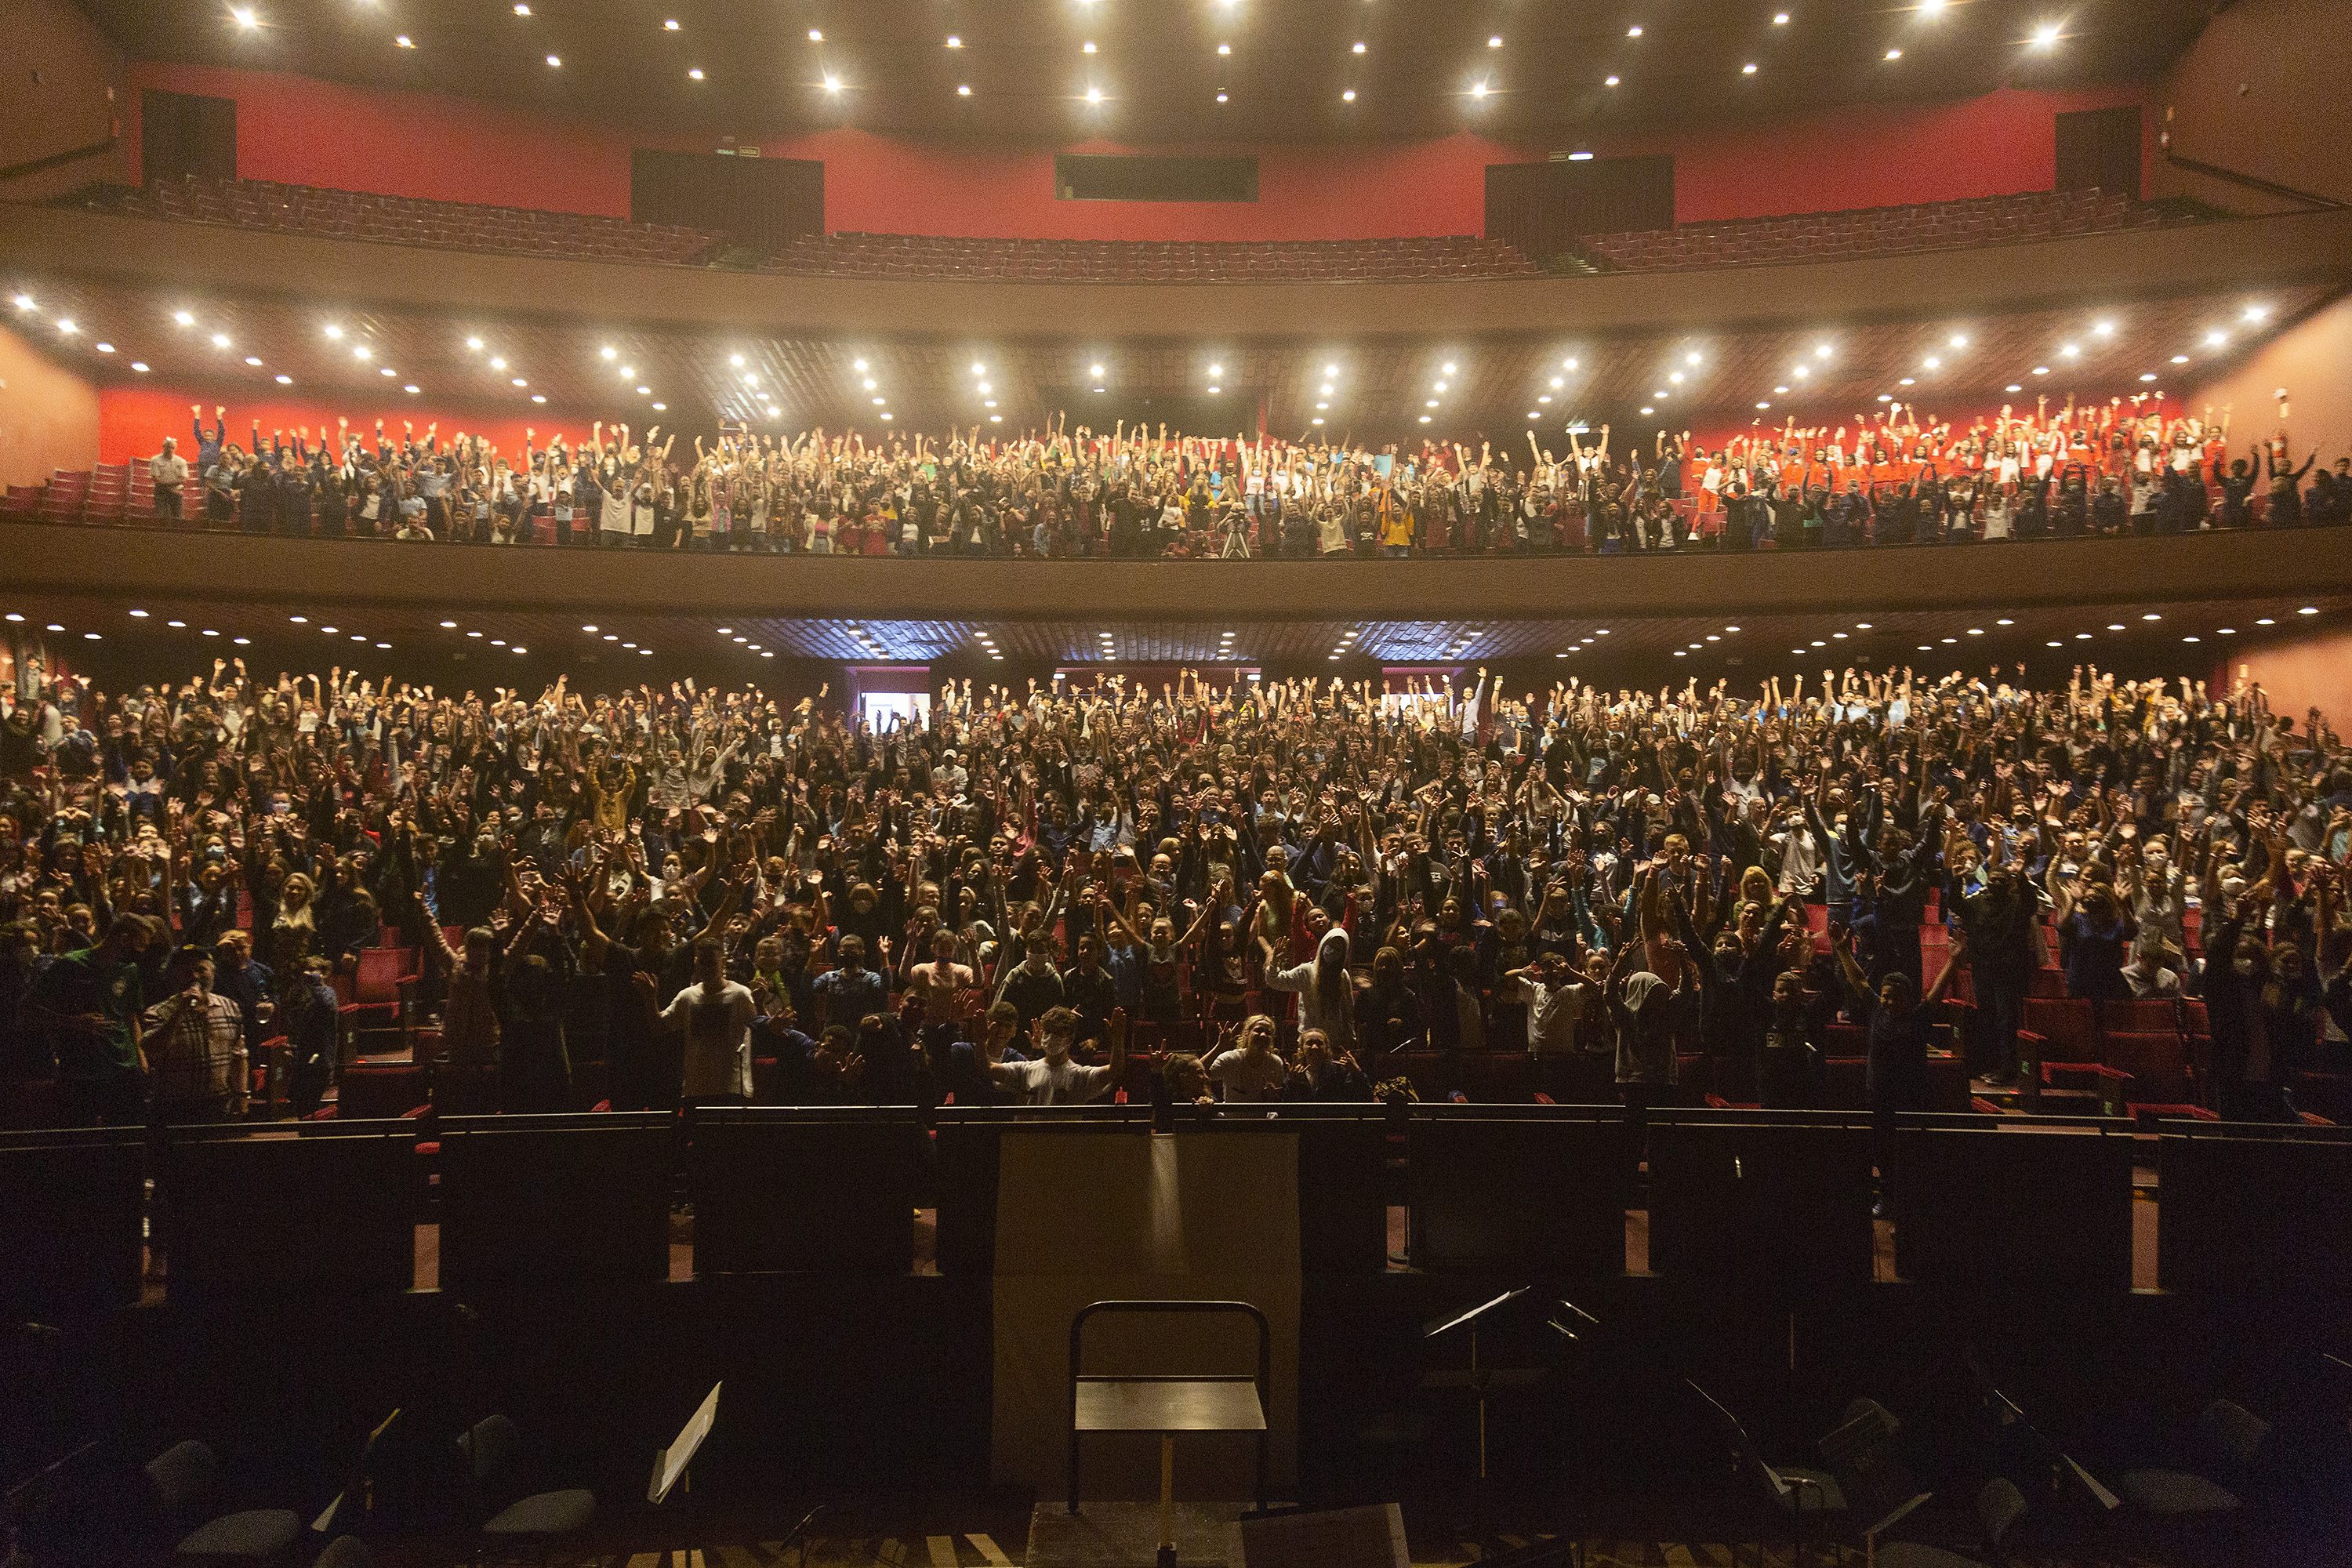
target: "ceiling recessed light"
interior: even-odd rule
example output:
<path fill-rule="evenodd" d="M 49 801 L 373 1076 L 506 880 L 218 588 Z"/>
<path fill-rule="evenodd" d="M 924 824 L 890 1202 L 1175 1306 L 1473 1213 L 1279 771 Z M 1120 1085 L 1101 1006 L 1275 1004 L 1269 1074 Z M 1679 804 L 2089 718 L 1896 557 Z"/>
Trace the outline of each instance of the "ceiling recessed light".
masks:
<path fill-rule="evenodd" d="M 1343 90 L 1341 96 L 1344 102 L 1354 102 L 1357 96 L 1356 89 L 1349 88 Z"/>
<path fill-rule="evenodd" d="M 680 24 L 677 18 L 665 18 L 664 25 L 664 30 L 676 32 L 680 29 Z"/>
<path fill-rule="evenodd" d="M 551 54 L 545 57 L 547 65 L 552 68 L 560 68 L 562 62 L 560 56 Z"/>
<path fill-rule="evenodd" d="M 283 385 L 290 385 L 292 379 L 289 374 L 279 373 L 274 378 L 277 384 Z"/>
<path fill-rule="evenodd" d="M 690 80 L 700 82 L 705 79 L 705 70 L 699 67 L 693 67 L 688 68 L 687 73 Z"/>
<path fill-rule="evenodd" d="M 256 12 L 250 6 L 231 6 L 230 14 L 233 19 L 239 27 L 247 29 L 258 27 L 259 20 Z"/>
<path fill-rule="evenodd" d="M 264 362 L 257 356 L 247 355 L 243 361 L 250 367 L 260 367 Z"/>
<path fill-rule="evenodd" d="M 415 47 L 412 38 L 407 35 L 402 34 L 396 36 L 394 40 L 396 47 L 406 49 Z"/>
<path fill-rule="evenodd" d="M 109 342 L 100 341 L 92 345 L 97 353 L 110 354 L 116 353 L 115 345 Z"/>
<path fill-rule="evenodd" d="M 1229 94 L 1221 90 L 1215 96 L 1215 101 L 1221 105 L 1229 101 Z"/>
<path fill-rule="evenodd" d="M 1902 57 L 1903 52 L 1900 47 L 1890 47 L 1885 52 L 1884 59 L 1890 62 L 1899 60 Z"/>
<path fill-rule="evenodd" d="M 1643 27 L 1638 23 L 1628 27 L 1628 37 L 1637 38 L 1643 35 Z"/>
<path fill-rule="evenodd" d="M 1757 73 L 1759 67 L 1752 61 L 1742 66 L 1742 75 L 1753 75 Z"/>
<path fill-rule="evenodd" d="M 1367 52 L 1367 44 L 1362 41 L 1357 41 L 1351 45 L 1351 53 L 1360 56 Z"/>
<path fill-rule="evenodd" d="M 1619 76 L 1612 74 L 1604 79 L 1604 87 L 1614 88 L 1621 84 L 1621 79 Z"/>
<path fill-rule="evenodd" d="M 969 84 L 959 84 L 956 90 L 959 97 L 968 97 L 971 95 L 971 89 Z"/>
<path fill-rule="evenodd" d="M 2032 42 L 2037 48 L 2046 50 L 2053 49 L 2060 40 L 2062 30 L 2061 25 L 2053 21 L 2038 25 L 2032 35 Z"/>
<path fill-rule="evenodd" d="M 1487 43 L 1488 48 L 1500 48 L 1503 45 L 1504 39 L 1498 35 L 1489 37 Z"/>
<path fill-rule="evenodd" d="M 1488 93 L 1488 86 L 1486 80 L 1482 79 L 1474 84 L 1470 89 L 1471 97 L 1483 99 Z"/>
<path fill-rule="evenodd" d="M 1221 56 L 1230 56 L 1233 48 L 1229 43 L 1220 43 L 1217 47 L 1217 53 Z"/>
<path fill-rule="evenodd" d="M 1097 44 L 1089 39 L 1082 44 L 1082 53 L 1088 55 L 1095 55 L 1097 51 Z"/>
<path fill-rule="evenodd" d="M 226 350 L 231 346 L 231 339 L 225 333 L 216 332 L 211 335 L 211 342 L 215 348 Z"/>
<path fill-rule="evenodd" d="M 836 75 L 827 73 L 823 79 L 823 88 L 826 92 L 837 94 L 842 89 L 842 83 Z"/>

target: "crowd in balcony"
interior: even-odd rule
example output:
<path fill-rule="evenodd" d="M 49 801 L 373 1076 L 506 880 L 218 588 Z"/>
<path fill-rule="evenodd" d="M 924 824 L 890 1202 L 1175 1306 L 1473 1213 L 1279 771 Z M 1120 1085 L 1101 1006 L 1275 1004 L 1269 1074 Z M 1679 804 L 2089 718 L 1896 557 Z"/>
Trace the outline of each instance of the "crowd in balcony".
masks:
<path fill-rule="evenodd" d="M 817 431 L 782 438 L 741 431 L 681 447 L 675 434 L 597 424 L 583 439 L 528 431 L 519 452 L 438 426 L 274 430 L 233 440 L 223 406 L 139 467 L 152 501 L 126 504 L 123 479 L 110 479 L 114 510 L 282 536 L 820 554 L 1080 558 L 1318 558 L 1733 551 L 2182 533 L 2213 529 L 2341 523 L 2352 519 L 2352 457 L 2295 448 L 2286 429 L 2233 447 L 2230 410 L 2189 414 L 2147 399 L 2017 408 L 1958 426 L 1899 404 L 1835 426 L 1755 426 L 1713 447 L 1667 430 L 1628 441 L 1609 427 L 1547 447 L 1530 432 L 1525 451 L 1427 440 L 1376 447 L 1059 426 L 1045 437 L 989 440 L 979 430 L 878 440 Z M 12 498 L 17 512 L 72 517 L 89 481 L 64 477 L 46 499 L 27 489 Z"/>
<path fill-rule="evenodd" d="M 2319 715 L 2273 715 L 2259 693 L 2082 670 L 2055 689 L 1990 675 L 1837 670 L 1748 686 L 1604 691 L 1570 680 L 1543 692 L 1305 680 L 946 684 L 918 722 L 874 732 L 824 702 L 698 687 L 443 690 L 347 671 L 263 677 L 235 660 L 113 690 L 29 665 L 0 710 L 0 1090 L 68 1121 L 211 1120 L 260 1107 L 320 1115 L 351 1052 L 350 1015 L 370 1007 L 444 1110 L 662 1106 L 701 1100 L 1054 1102 L 1127 1091 L 1172 1100 L 1400 1097 L 1509 1063 L 1523 1091 L 1592 1101 L 1828 1104 L 1828 1058 L 1847 1058 L 1856 1100 L 1884 1112 L 1932 1104 L 1931 1055 L 2035 1106 L 2072 1072 L 2128 1064 L 2134 1099 L 2273 1118 L 2352 1065 L 2344 863 L 2352 846 L 2352 754 Z M 412 984 L 395 997 L 351 994 L 374 957 Z"/>

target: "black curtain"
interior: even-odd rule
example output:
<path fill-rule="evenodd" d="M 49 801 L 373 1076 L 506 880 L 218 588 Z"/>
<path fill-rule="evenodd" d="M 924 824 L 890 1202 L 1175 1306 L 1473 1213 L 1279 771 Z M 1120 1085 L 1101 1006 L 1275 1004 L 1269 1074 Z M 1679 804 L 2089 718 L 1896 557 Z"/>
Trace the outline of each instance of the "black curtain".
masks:
<path fill-rule="evenodd" d="M 713 230 L 748 244 L 773 246 L 824 231 L 824 164 L 818 161 L 675 153 L 639 149 L 632 153 L 631 214 L 633 220 Z"/>

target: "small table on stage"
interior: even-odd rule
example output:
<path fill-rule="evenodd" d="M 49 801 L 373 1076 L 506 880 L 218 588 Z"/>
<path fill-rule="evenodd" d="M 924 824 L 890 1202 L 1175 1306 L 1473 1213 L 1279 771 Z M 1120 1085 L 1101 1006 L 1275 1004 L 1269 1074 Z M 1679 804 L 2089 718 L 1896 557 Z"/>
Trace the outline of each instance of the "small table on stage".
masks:
<path fill-rule="evenodd" d="M 1073 1516 L 1080 1510 L 1080 1439 L 1090 1433 L 1151 1433 L 1160 1439 L 1160 1529 L 1156 1557 L 1158 1568 L 1175 1568 L 1174 1445 L 1178 1434 L 1254 1434 L 1257 1441 L 1256 1505 L 1265 1509 L 1268 1427 L 1265 1403 L 1270 1370 L 1270 1332 L 1263 1312 L 1247 1303 L 1192 1300 L 1097 1301 L 1081 1310 L 1072 1322 L 1070 1361 L 1071 1427 L 1067 1509 Z M 1082 1372 L 1083 1329 L 1089 1317 L 1102 1313 L 1207 1313 L 1245 1316 L 1255 1321 L 1258 1342 L 1257 1369 L 1254 1375 L 1091 1375 Z"/>

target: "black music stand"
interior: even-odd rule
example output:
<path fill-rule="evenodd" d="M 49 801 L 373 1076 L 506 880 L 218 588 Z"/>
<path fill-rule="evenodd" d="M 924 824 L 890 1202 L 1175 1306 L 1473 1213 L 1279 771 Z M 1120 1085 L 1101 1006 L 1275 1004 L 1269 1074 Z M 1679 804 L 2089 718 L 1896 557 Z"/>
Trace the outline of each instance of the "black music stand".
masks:
<path fill-rule="evenodd" d="M 1842 1497 L 1833 1504 L 1822 1478 L 1799 1470 L 1775 1467 L 1766 1462 L 1738 1416 L 1694 1381 L 1686 1377 L 1684 1384 L 1714 1410 L 1723 1427 L 1740 1473 L 1752 1478 L 1764 1496 L 1769 1497 L 1787 1513 L 1792 1521 L 1791 1561 L 1800 1568 L 1807 1562 L 1804 1530 L 1808 1492 L 1814 1500 L 1811 1511 L 1818 1516 L 1843 1506 Z M 1757 1555 L 1761 1563 L 1763 1542 L 1759 1532 Z"/>
<path fill-rule="evenodd" d="M 1088 1433 L 1156 1433 L 1160 1446 L 1160 1530 L 1156 1555 L 1157 1568 L 1176 1568 L 1173 1471 L 1174 1439 L 1178 1433 L 1249 1433 L 1256 1437 L 1256 1509 L 1263 1514 L 1266 1505 L 1271 1353 L 1270 1328 L 1263 1310 L 1246 1302 L 1192 1300 L 1097 1300 L 1081 1309 L 1072 1321 L 1069 1345 L 1070 1437 L 1067 1511 L 1076 1516 L 1080 1509 L 1080 1438 Z M 1083 1331 L 1089 1318 L 1103 1312 L 1149 1314 L 1205 1314 L 1246 1316 L 1257 1329 L 1257 1362 L 1255 1374 L 1115 1376 L 1083 1373 Z"/>
<path fill-rule="evenodd" d="M 1547 1367 L 1498 1367 L 1482 1363 L 1479 1348 L 1481 1324 L 1499 1310 L 1531 1294 L 1532 1286 L 1510 1289 L 1454 1316 L 1426 1323 L 1420 1331 L 1423 1342 L 1431 1342 L 1466 1329 L 1467 1363 L 1465 1367 L 1432 1369 L 1422 1373 L 1418 1386 L 1425 1392 L 1444 1394 L 1468 1393 L 1475 1409 L 1478 1454 L 1475 1540 L 1483 1547 L 1490 1543 L 1488 1405 L 1492 1393 L 1532 1389 L 1550 1374 Z"/>
<path fill-rule="evenodd" d="M 2088 1498 L 2101 1515 L 2121 1509 L 2121 1499 L 2033 1424 L 2023 1409 L 1995 1384 L 1989 1370 L 1973 1351 L 1964 1353 L 1964 1362 L 1998 1436 L 2017 1442 L 2038 1468 L 2047 1469 L 2051 1501 L 2060 1501 L 2070 1490 Z"/>
<path fill-rule="evenodd" d="M 699 1519 L 691 1490 L 690 1467 L 713 1426 L 723 1382 L 715 1384 L 670 1445 L 656 1452 L 648 1489 L 648 1502 L 660 1506 L 675 1488 L 686 1500 L 686 1545 L 670 1548 L 666 1554 L 672 1563 L 693 1568 L 698 1556 L 703 1554 L 699 1545 Z"/>

